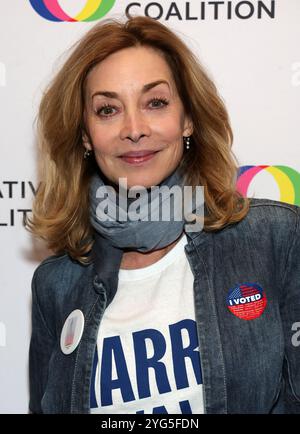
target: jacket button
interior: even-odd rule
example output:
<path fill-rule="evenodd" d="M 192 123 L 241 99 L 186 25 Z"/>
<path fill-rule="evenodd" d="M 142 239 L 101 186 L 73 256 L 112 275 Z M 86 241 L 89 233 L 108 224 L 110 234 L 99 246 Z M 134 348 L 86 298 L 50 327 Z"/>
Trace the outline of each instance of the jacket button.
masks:
<path fill-rule="evenodd" d="M 99 279 L 97 273 L 94 278 L 93 283 L 94 287 L 98 290 L 103 289 L 103 284 Z"/>

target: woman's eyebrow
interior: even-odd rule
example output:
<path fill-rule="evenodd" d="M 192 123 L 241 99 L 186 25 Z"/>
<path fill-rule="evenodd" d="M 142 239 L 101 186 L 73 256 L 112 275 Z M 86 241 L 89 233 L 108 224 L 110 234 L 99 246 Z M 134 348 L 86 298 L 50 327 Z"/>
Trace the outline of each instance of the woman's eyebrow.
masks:
<path fill-rule="evenodd" d="M 168 87 L 170 87 L 168 82 L 165 80 L 157 80 L 155 81 L 144 85 L 142 89 L 142 93 L 145 93 L 156 86 L 160 84 L 164 83 L 168 85 Z M 118 93 L 111 91 L 96 91 L 92 96 L 92 98 L 97 95 L 101 95 L 110 98 L 117 98 L 119 97 Z"/>

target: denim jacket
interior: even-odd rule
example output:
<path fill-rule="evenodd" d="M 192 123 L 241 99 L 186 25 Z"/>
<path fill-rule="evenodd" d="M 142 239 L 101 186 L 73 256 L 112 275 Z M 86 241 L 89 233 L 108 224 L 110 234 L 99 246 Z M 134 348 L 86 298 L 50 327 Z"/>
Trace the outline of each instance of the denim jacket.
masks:
<path fill-rule="evenodd" d="M 185 252 L 194 276 L 194 302 L 203 382 L 204 412 L 210 414 L 243 413 L 300 413 L 300 335 L 297 331 L 300 327 L 300 208 L 294 205 L 263 199 L 252 199 L 248 214 L 243 220 L 217 231 L 188 232 Z M 83 265 L 65 255 L 47 257 L 35 270 L 32 281 L 32 330 L 29 359 L 30 387 L 30 411 L 34 413 L 90 413 L 90 389 L 93 360 L 101 318 L 113 295 L 105 287 L 95 270 L 95 263 Z M 267 303 L 264 310 L 250 319 L 241 318 L 229 310 L 228 297 L 230 289 L 245 283 L 256 283 L 263 289 Z M 81 340 L 75 351 L 68 355 L 63 354 L 60 347 L 61 330 L 68 315 L 75 309 L 80 309 L 86 319 Z"/>

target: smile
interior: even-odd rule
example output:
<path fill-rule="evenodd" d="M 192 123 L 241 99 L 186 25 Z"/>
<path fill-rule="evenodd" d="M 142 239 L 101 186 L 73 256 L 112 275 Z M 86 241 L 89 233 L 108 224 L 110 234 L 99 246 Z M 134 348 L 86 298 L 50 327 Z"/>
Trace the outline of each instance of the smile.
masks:
<path fill-rule="evenodd" d="M 125 155 L 120 157 L 124 162 L 129 164 L 132 165 L 140 165 L 152 159 L 159 151 L 155 151 L 141 156 L 134 155 L 136 156 L 131 156 Z"/>

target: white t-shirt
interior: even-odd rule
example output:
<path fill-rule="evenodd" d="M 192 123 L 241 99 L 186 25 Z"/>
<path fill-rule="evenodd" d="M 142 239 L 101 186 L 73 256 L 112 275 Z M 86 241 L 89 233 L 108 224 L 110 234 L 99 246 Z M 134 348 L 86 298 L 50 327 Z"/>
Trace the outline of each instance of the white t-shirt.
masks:
<path fill-rule="evenodd" d="M 203 414 L 203 402 L 202 379 L 194 307 L 193 283 L 194 278 L 184 251 L 184 245 L 188 242 L 185 233 L 174 247 L 156 263 L 143 268 L 130 270 L 120 269 L 118 289 L 114 298 L 104 313 L 99 330 L 93 370 L 91 390 L 91 413 L 151 414 L 165 413 L 178 414 Z"/>

